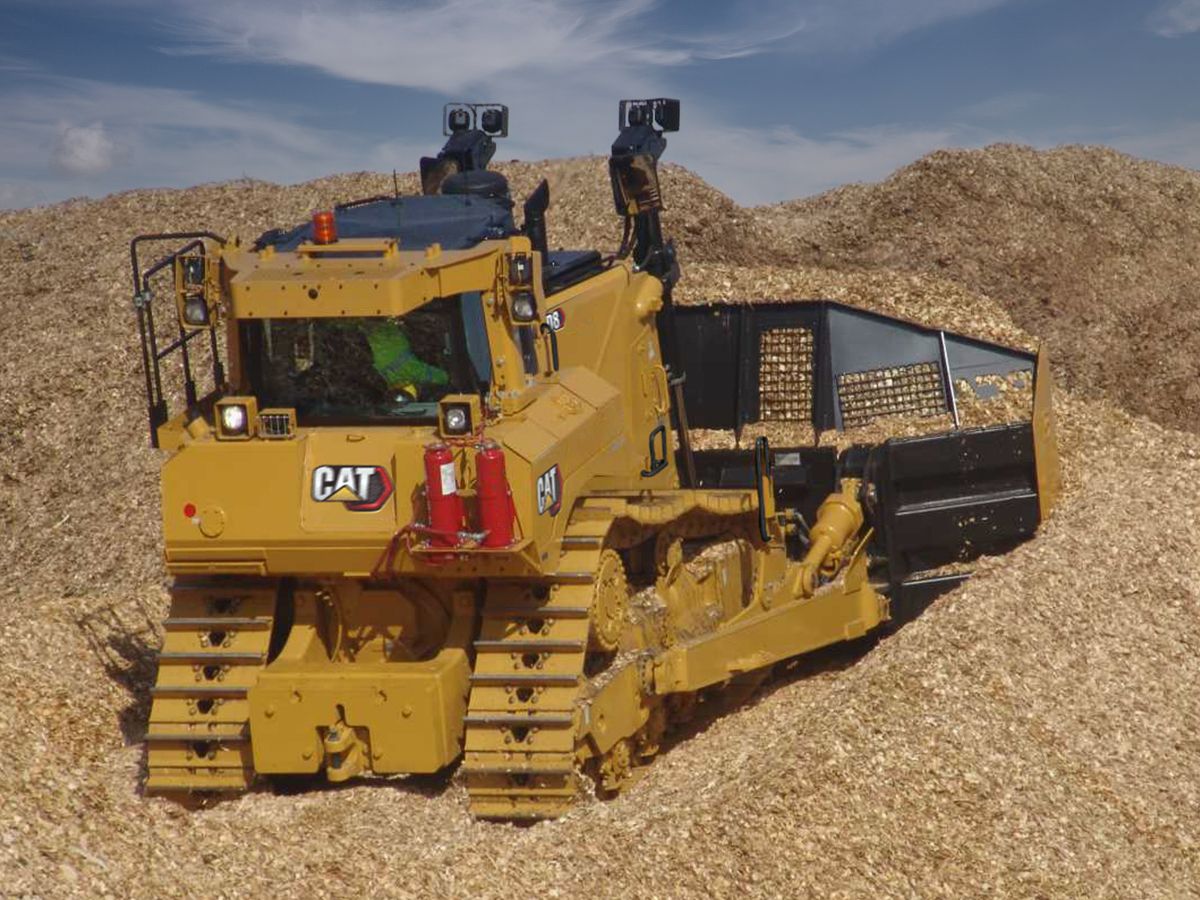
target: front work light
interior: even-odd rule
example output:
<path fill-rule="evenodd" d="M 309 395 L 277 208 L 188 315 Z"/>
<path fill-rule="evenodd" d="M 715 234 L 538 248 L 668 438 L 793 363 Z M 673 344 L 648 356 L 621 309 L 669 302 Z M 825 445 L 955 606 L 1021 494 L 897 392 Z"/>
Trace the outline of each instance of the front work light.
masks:
<path fill-rule="evenodd" d="M 245 430 L 248 420 L 246 408 L 240 405 L 229 405 L 222 408 L 221 422 L 223 430 L 231 434 L 239 434 Z"/>
<path fill-rule="evenodd" d="M 197 327 L 207 326 L 209 322 L 209 310 L 207 302 L 203 295 L 193 295 L 187 297 L 184 302 L 183 316 L 186 324 Z"/>
<path fill-rule="evenodd" d="M 521 292 L 513 295 L 511 302 L 511 314 L 514 321 L 525 323 L 534 322 L 538 316 L 534 296 L 528 292 Z"/>
<path fill-rule="evenodd" d="M 251 437 L 253 424 L 257 414 L 257 403 L 254 397 L 227 397 L 216 402 L 215 409 L 217 438 L 228 440 L 245 440 Z"/>
<path fill-rule="evenodd" d="M 446 438 L 462 437 L 472 434 L 481 419 L 481 407 L 479 397 L 474 395 L 462 394 L 458 395 L 448 395 L 439 402 L 439 429 L 441 437 Z"/>

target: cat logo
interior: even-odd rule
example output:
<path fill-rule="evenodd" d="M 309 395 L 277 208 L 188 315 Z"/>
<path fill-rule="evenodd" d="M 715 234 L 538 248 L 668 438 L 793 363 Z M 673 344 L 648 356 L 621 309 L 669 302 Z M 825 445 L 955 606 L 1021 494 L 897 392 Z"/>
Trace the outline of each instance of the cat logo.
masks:
<path fill-rule="evenodd" d="M 539 514 L 548 513 L 553 517 L 557 514 L 561 507 L 562 499 L 562 477 L 558 466 L 554 464 L 551 468 L 537 478 L 536 485 L 537 508 Z"/>
<path fill-rule="evenodd" d="M 386 469 L 381 466 L 319 466 L 313 470 L 311 490 L 311 497 L 318 502 L 342 502 L 348 511 L 363 512 L 380 510 L 393 493 L 393 483 Z"/>

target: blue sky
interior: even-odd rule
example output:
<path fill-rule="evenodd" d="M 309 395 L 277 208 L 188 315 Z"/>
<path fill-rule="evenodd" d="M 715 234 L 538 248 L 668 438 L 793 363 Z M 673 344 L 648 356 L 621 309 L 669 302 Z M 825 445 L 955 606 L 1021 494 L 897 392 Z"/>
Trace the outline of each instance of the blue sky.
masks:
<path fill-rule="evenodd" d="M 634 0 L 347 0 L 343 1 L 0 0 L 0 207 L 21 206 L 145 186 L 179 186 L 246 176 L 290 183 L 340 171 L 414 169 L 418 157 L 440 146 L 440 107 L 447 100 L 505 101 L 511 108 L 511 133 L 496 157 L 527 159 L 605 153 L 615 134 L 616 101 L 622 97 L 675 96 L 683 101 L 682 131 L 671 138 L 666 158 L 686 165 L 742 203 L 763 203 L 808 195 L 848 181 L 876 180 L 933 148 L 1015 141 L 1043 147 L 1066 143 L 1104 143 L 1143 157 L 1200 167 L 1200 0 Z"/>

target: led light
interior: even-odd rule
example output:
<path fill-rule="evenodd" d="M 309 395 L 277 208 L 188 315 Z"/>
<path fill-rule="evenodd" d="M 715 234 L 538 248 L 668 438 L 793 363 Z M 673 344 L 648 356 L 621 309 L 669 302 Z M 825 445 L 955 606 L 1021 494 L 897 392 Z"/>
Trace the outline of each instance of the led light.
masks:
<path fill-rule="evenodd" d="M 447 432 L 456 433 L 466 432 L 469 426 L 469 419 L 466 408 L 456 406 L 454 407 L 448 407 L 445 412 L 445 424 Z"/>
<path fill-rule="evenodd" d="M 536 316 L 536 309 L 533 296 L 528 293 L 521 293 L 514 296 L 511 304 L 512 316 L 514 320 L 522 322 L 530 322 L 535 320 Z"/>
<path fill-rule="evenodd" d="M 481 116 L 481 124 L 482 130 L 489 134 L 494 135 L 501 131 L 503 127 L 503 115 L 499 109 L 492 108 L 484 110 Z"/>
<path fill-rule="evenodd" d="M 225 432 L 231 434 L 241 434 L 247 426 L 247 412 L 245 406 L 238 404 L 229 404 L 221 407 L 221 417 L 222 427 Z"/>
<path fill-rule="evenodd" d="M 184 301 L 184 319 L 187 324 L 193 326 L 203 326 L 209 324 L 209 309 L 203 296 L 191 296 Z"/>

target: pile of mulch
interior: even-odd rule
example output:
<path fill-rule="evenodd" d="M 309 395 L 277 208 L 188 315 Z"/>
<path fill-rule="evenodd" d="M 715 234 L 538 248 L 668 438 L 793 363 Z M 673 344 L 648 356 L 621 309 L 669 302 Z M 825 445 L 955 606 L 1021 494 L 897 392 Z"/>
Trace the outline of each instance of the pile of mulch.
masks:
<path fill-rule="evenodd" d="M 341 199 L 391 191 L 391 177 L 358 173 L 287 188 L 246 181 L 177 191 L 143 191 L 0 215 L 0 561 L 8 575 L 0 603 L 0 740 L 10 759 L 0 770 L 0 855 L 6 896 L 508 895 L 597 896 L 827 895 L 1180 896 L 1200 885 L 1200 646 L 1200 438 L 1128 414 L 1118 391 L 1061 390 L 1058 399 L 1066 491 L 1061 507 L 1037 538 L 1007 556 L 983 561 L 976 578 L 877 646 L 818 655 L 733 714 L 716 718 L 669 749 L 630 792 L 611 803 L 588 802 L 558 822 L 526 828 L 474 822 L 456 778 L 407 778 L 285 796 L 260 791 L 195 812 L 141 796 L 143 734 L 164 592 L 158 541 L 158 454 L 148 450 L 139 358 L 128 295 L 126 240 L 135 232 L 200 226 L 248 237 Z M 996 340 L 1030 346 L 1050 333 L 1023 320 L 1019 305 L 973 291 L 968 281 L 897 261 L 893 270 L 823 257 L 792 268 L 758 263 L 798 252 L 782 209 L 742 210 L 681 169 L 665 172 L 669 221 L 685 263 L 684 300 L 821 295 Z M 520 197 L 544 176 L 553 184 L 552 244 L 615 246 L 618 236 L 602 160 L 504 165 Z M 1049 336 L 1073 334 L 1074 354 L 1102 353 L 1114 339 L 1064 304 Z M 992 169 L 964 164 L 956 178 L 982 197 L 995 194 Z M 1192 177 L 1159 166 L 1162 190 L 1187 192 Z M 1120 166 L 1108 151 L 1079 151 L 1104 166 Z M 1069 220 L 1074 211 L 1051 203 L 1040 214 Z M 1016 230 L 1020 217 L 1005 219 L 1000 198 L 992 219 Z M 968 237 L 949 232 L 937 239 L 965 248 Z M 1128 179 L 1140 178 L 1146 164 L 1129 162 Z"/>

